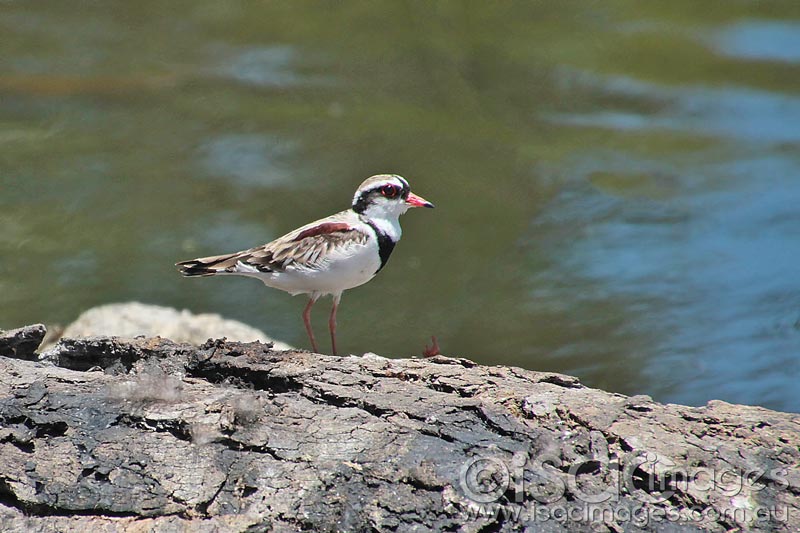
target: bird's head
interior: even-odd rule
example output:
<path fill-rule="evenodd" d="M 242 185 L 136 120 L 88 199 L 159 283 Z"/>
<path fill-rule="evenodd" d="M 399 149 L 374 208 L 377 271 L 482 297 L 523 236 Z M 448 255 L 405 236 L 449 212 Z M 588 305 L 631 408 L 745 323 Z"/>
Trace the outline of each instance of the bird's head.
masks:
<path fill-rule="evenodd" d="M 365 180 L 358 188 L 354 196 L 352 206 L 353 210 L 370 218 L 397 218 L 412 207 L 421 207 L 434 208 L 433 204 L 411 192 L 408 182 L 400 175 L 382 174 L 373 176 Z"/>

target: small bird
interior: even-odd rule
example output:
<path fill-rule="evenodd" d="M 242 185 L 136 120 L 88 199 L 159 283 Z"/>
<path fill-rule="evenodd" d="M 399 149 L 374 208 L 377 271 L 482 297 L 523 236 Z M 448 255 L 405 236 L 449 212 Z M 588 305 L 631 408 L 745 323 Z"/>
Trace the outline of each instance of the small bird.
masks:
<path fill-rule="evenodd" d="M 367 178 L 355 192 L 351 208 L 303 226 L 267 244 L 231 254 L 200 258 L 176 263 L 184 276 L 240 275 L 257 278 L 267 286 L 285 291 L 293 295 L 307 294 L 310 298 L 302 314 L 306 330 L 314 351 L 319 352 L 310 321 L 312 305 L 322 296 L 331 294 L 333 301 L 329 322 L 333 355 L 337 355 L 336 332 L 336 315 L 343 291 L 359 286 L 369 281 L 384 267 L 402 234 L 398 217 L 412 207 L 435 207 L 432 203 L 411 192 L 408 182 L 400 175 L 382 174 Z"/>

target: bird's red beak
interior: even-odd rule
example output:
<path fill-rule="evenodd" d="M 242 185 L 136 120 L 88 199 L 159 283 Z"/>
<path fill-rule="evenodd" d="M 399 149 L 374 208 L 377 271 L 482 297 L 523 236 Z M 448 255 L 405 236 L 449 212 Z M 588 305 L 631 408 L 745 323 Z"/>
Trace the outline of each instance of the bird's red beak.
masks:
<path fill-rule="evenodd" d="M 409 194 L 406 200 L 406 204 L 415 207 L 419 207 L 434 208 L 434 204 L 417 195 L 413 193 L 409 193 Z"/>

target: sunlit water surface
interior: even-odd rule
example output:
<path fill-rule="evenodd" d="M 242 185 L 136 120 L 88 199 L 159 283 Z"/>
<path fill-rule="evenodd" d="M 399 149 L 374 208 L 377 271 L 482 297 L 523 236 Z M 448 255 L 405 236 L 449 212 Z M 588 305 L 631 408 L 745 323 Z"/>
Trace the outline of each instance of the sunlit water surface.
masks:
<path fill-rule="evenodd" d="M 299 346 L 307 345 L 299 314 L 304 302 L 245 279 L 181 279 L 171 265 L 177 260 L 251 247 L 347 206 L 357 183 L 374 172 L 401 172 L 438 209 L 412 212 L 403 217 L 404 237 L 387 268 L 370 284 L 345 294 L 340 315 L 340 340 L 343 350 L 401 356 L 419 354 L 431 334 L 437 335 L 444 353 L 490 363 L 577 374 L 587 385 L 695 405 L 714 398 L 800 412 L 800 150 L 800 4 L 792 2 L 717 4 L 681 1 L 649 5 L 630 1 L 505 4 L 459 2 L 320 5 L 197 1 L 190 2 L 2 3 L 0 15 L 0 328 L 35 322 L 67 323 L 93 304 L 132 300 L 223 313 Z M 315 318 L 320 338 L 327 309 L 320 307 Z"/>

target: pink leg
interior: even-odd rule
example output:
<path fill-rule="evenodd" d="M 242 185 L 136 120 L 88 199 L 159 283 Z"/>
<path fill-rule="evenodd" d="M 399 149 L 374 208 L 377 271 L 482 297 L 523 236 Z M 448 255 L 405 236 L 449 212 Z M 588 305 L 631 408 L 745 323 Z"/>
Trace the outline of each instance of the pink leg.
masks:
<path fill-rule="evenodd" d="M 331 336 L 332 350 L 334 356 L 339 355 L 337 354 L 336 335 L 336 316 L 339 302 L 341 298 L 341 294 L 333 296 L 333 304 L 329 320 L 329 328 Z"/>
<path fill-rule="evenodd" d="M 311 309 L 316 300 L 313 296 L 309 298 L 309 301 L 305 308 L 303 312 L 303 318 L 306 330 L 308 335 L 311 342 L 312 348 L 314 352 L 319 353 L 316 341 L 314 335 L 310 320 L 311 318 Z"/>

